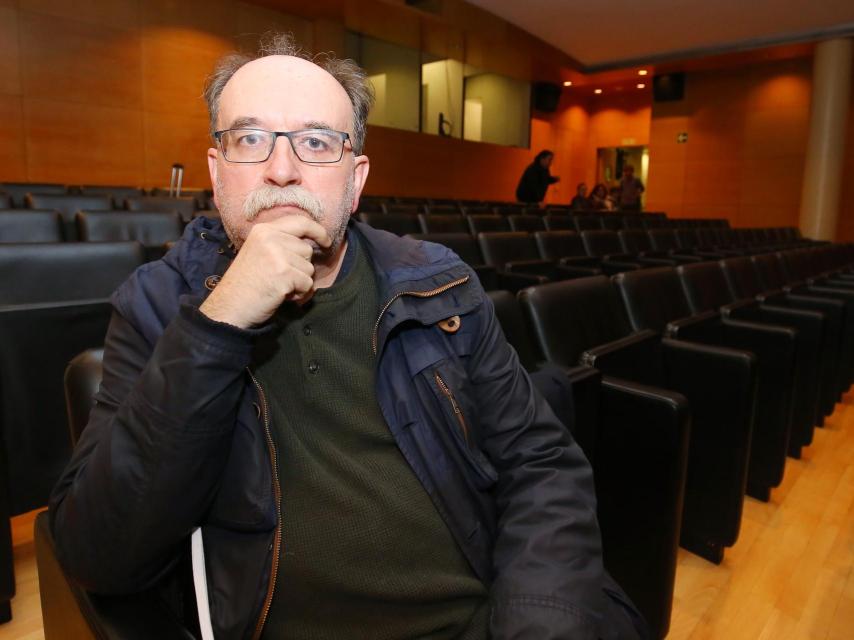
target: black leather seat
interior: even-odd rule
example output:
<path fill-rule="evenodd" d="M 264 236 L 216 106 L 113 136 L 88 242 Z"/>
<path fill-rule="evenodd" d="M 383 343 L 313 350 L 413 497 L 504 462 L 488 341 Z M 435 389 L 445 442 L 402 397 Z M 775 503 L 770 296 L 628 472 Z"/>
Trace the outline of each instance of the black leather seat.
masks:
<path fill-rule="evenodd" d="M 523 232 L 494 232 L 492 233 L 479 233 L 477 239 L 483 256 L 486 263 L 500 270 L 512 273 L 522 273 L 536 275 L 552 281 L 583 277 L 590 275 L 589 269 L 578 269 L 542 259 L 539 252 L 535 238 L 531 234 Z"/>
<path fill-rule="evenodd" d="M 87 245 L 51 243 L 0 245 L 0 299 L 4 303 L 0 308 L 0 459 L 0 522 L 7 523 L 10 516 L 20 514 L 45 505 L 51 490 L 69 459 L 71 446 L 65 422 L 65 408 L 62 398 L 62 376 L 68 362 L 74 355 L 87 348 L 102 344 L 111 312 L 107 296 L 144 260 L 138 243 L 108 243 Z M 13 564 L 11 542 L 4 536 L 5 524 L 0 529 L 0 615 L 13 592 L 6 588 Z"/>
<path fill-rule="evenodd" d="M 49 513 L 43 512 L 37 516 L 34 530 L 44 636 L 47 640 L 130 639 L 155 638 L 189 640 L 196 636 L 178 620 L 162 602 L 161 597 L 153 591 L 124 596 L 100 596 L 88 592 L 66 575 L 58 560 L 49 523 Z M 81 353 L 72 360 L 64 373 L 69 427 L 75 444 L 87 422 L 94 394 L 101 382 L 103 349 L 92 349 Z"/>
<path fill-rule="evenodd" d="M 477 240 L 468 233 L 443 233 L 441 234 L 407 234 L 412 238 L 444 245 L 452 250 L 467 264 L 474 270 L 481 284 L 487 291 L 504 289 L 515 292 L 522 288 L 543 282 L 544 277 L 522 273 L 510 273 L 485 263 L 481 253 Z"/>
<path fill-rule="evenodd" d="M 681 526 L 690 432 L 690 414 L 688 402 L 682 395 L 630 379 L 597 366 L 603 372 L 594 468 L 606 566 L 643 612 L 656 638 L 664 638 L 669 627 L 678 546 Z M 606 325 L 615 329 L 613 311 L 620 311 L 619 304 L 604 315 L 591 309 L 586 322 L 576 323 L 581 307 L 567 309 L 563 295 L 568 291 L 584 291 L 590 283 L 603 281 L 610 288 L 607 278 L 600 276 L 527 288 L 520 295 L 520 300 L 532 327 L 535 343 L 546 360 L 570 370 L 578 366 L 585 349 L 600 341 L 599 327 Z"/>
<path fill-rule="evenodd" d="M 68 242 L 78 240 L 75 218 L 76 212 L 83 210 L 111 210 L 113 206 L 112 199 L 108 196 L 55 195 L 43 194 L 27 194 L 26 200 L 27 207 L 31 209 L 51 209 L 58 212 L 62 215 L 65 238 Z"/>
<path fill-rule="evenodd" d="M 843 334 L 844 306 L 843 302 L 812 297 L 797 296 L 780 291 L 765 290 L 753 259 L 746 257 L 724 259 L 721 264 L 732 295 L 738 299 L 755 299 L 761 304 L 781 308 L 797 309 L 820 313 L 823 319 L 822 347 L 820 353 L 820 365 L 816 381 L 820 386 L 819 409 L 815 424 L 822 424 L 824 417 L 832 414 L 837 400 L 847 387 L 846 382 L 840 371 L 840 354 L 844 353 L 845 342 Z"/>
<path fill-rule="evenodd" d="M 662 251 L 658 251 L 654 249 L 646 231 L 638 229 L 630 229 L 628 230 L 619 230 L 617 234 L 623 252 L 642 264 L 646 265 L 661 266 L 674 266 L 680 262 L 677 258 Z"/>
<path fill-rule="evenodd" d="M 641 268 L 641 263 L 624 253 L 616 233 L 612 231 L 600 230 L 581 231 L 581 236 L 586 252 L 589 256 L 598 258 L 603 271 L 610 275 L 624 271 Z"/>
<path fill-rule="evenodd" d="M 571 282 L 561 287 L 547 286 L 526 290 L 521 294 L 547 358 L 564 364 L 571 355 L 607 374 L 678 392 L 688 398 L 692 413 L 692 431 L 681 545 L 713 562 L 721 562 L 725 546 L 732 546 L 737 540 L 745 488 L 755 394 L 755 362 L 751 353 L 662 338 L 656 332 L 646 329 L 633 333 L 618 292 L 605 276 Z M 563 332 L 555 336 L 556 321 L 563 316 Z"/>
<path fill-rule="evenodd" d="M 546 232 L 536 232 L 534 236 L 540 258 L 566 266 L 571 266 L 578 270 L 580 275 L 598 275 L 602 273 L 599 264 L 599 260 L 586 255 L 581 237 L 575 231 L 548 231 Z"/>
<path fill-rule="evenodd" d="M 673 268 L 658 268 L 616 277 L 615 282 L 634 328 L 661 331 L 669 337 L 744 350 L 754 353 L 758 360 L 758 381 L 756 411 L 748 472 L 747 494 L 767 502 L 772 488 L 782 481 L 791 417 L 791 397 L 794 392 L 794 330 L 725 318 L 719 311 L 693 312 L 678 275 Z"/>
<path fill-rule="evenodd" d="M 0 209 L 0 243 L 34 243 L 61 242 L 63 238 L 62 220 L 60 214 L 51 210 L 40 210 Z"/>
<path fill-rule="evenodd" d="M 624 588 L 643 613 L 653 632 L 651 637 L 664 638 L 669 626 L 680 516 L 689 424 L 688 404 L 680 395 L 621 379 L 604 376 L 593 367 L 581 366 L 559 367 L 571 386 L 573 418 L 570 430 L 591 463 L 594 471 L 598 512 L 606 568 Z M 516 299 L 506 292 L 491 292 L 490 296 L 507 339 L 516 350 L 524 367 L 533 373 L 532 380 L 551 403 L 549 379 L 542 383 L 544 373 L 550 374 L 552 369 L 542 369 L 542 356 L 531 339 L 529 328 Z M 563 406 L 557 406 L 554 411 L 560 416 Z"/>
<path fill-rule="evenodd" d="M 545 231 L 546 229 L 543 217 L 532 215 L 512 215 L 508 217 L 512 232 L 526 232 Z"/>
<path fill-rule="evenodd" d="M 680 247 L 677 241 L 676 232 L 672 229 L 651 229 L 646 232 L 653 250 L 672 257 L 680 264 L 703 261 L 701 257 L 680 251 Z"/>
<path fill-rule="evenodd" d="M 119 206 L 123 205 L 125 198 L 141 197 L 145 194 L 144 189 L 138 187 L 105 185 L 82 185 L 73 190 L 83 196 L 104 196 L 112 198 L 115 205 Z"/>
<path fill-rule="evenodd" d="M 393 203 L 386 203 L 385 207 L 387 214 L 401 214 L 415 216 L 419 213 L 430 213 L 425 205 L 419 202 L 397 202 Z"/>
<path fill-rule="evenodd" d="M 469 228 L 466 220 L 462 214 L 434 214 L 432 213 L 428 215 L 424 214 L 418 214 L 418 216 L 422 233 L 469 233 Z"/>
<path fill-rule="evenodd" d="M 383 214 L 362 212 L 358 214 L 360 220 L 365 223 L 375 228 L 384 230 L 398 235 L 415 234 L 420 233 L 422 229 L 418 217 L 416 213 L 393 213 Z"/>
<path fill-rule="evenodd" d="M 623 229 L 622 217 L 615 214 L 601 214 L 597 216 L 601 229 L 606 230 L 615 231 L 615 232 Z"/>
<path fill-rule="evenodd" d="M 451 202 L 431 202 L 427 207 L 429 215 L 462 215 L 463 212 L 458 204 Z"/>
<path fill-rule="evenodd" d="M 183 224 L 177 214 L 162 212 L 143 213 L 127 212 L 92 212 L 86 211 L 77 213 L 76 221 L 80 240 L 86 242 L 103 242 L 136 241 L 143 245 L 148 260 L 160 258 L 165 252 L 165 243 L 180 239 L 183 229 Z"/>
<path fill-rule="evenodd" d="M 67 193 L 65 185 L 53 183 L 26 183 L 4 182 L 0 184 L 0 191 L 9 196 L 11 200 L 11 206 L 14 208 L 23 208 L 26 206 L 25 201 L 27 194 L 44 194 L 63 195 Z"/>
<path fill-rule="evenodd" d="M 555 214 L 549 213 L 543 217 L 546 230 L 551 231 L 559 231 L 564 230 L 571 231 L 575 231 L 575 225 L 571 216 L 563 214 Z"/>
<path fill-rule="evenodd" d="M 467 215 L 467 220 L 471 234 L 476 237 L 478 233 L 485 232 L 512 231 L 507 217 L 499 215 Z"/>
<path fill-rule="evenodd" d="M 198 207 L 195 197 L 143 196 L 137 197 L 124 198 L 125 209 L 135 212 L 170 212 L 177 213 L 185 223 L 190 221 L 194 212 Z"/>
<path fill-rule="evenodd" d="M 792 330 L 794 335 L 794 394 L 792 398 L 791 428 L 787 444 L 789 456 L 800 457 L 800 448 L 811 441 L 813 428 L 819 419 L 819 401 L 821 390 L 819 382 L 819 374 L 822 364 L 821 356 L 824 337 L 824 319 L 821 313 L 762 304 L 753 299 L 739 299 L 730 291 L 721 264 L 713 262 L 679 266 L 678 273 L 693 313 L 718 309 L 726 317 Z"/>
<path fill-rule="evenodd" d="M 12 209 L 12 200 L 10 196 L 0 191 L 0 210 Z"/>
<path fill-rule="evenodd" d="M 601 230 L 601 224 L 599 221 L 599 216 L 595 214 L 588 215 L 573 215 L 572 218 L 574 226 L 576 231 L 581 232 L 587 230 Z"/>

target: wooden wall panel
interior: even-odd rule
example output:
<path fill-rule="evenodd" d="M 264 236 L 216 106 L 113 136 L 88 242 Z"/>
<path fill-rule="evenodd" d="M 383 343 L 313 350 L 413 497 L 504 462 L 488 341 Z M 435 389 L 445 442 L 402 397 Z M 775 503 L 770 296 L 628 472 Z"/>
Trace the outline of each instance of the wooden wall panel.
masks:
<path fill-rule="evenodd" d="M 27 181 L 27 176 L 25 135 L 22 105 L 22 99 L 18 96 L 0 94 L 0 138 L 3 142 L 0 146 L 0 168 L 2 168 L 2 179 L 10 181 Z"/>
<path fill-rule="evenodd" d="M 55 0 L 18 0 L 18 8 L 22 11 L 30 13 L 36 13 L 85 22 L 105 26 L 129 29 L 138 27 L 140 19 L 140 5 L 145 3 L 138 0 L 77 0 L 64 2 Z"/>
<path fill-rule="evenodd" d="M 849 178 L 854 175 L 854 91 L 852 91 L 846 135 L 846 154 L 843 169 L 843 174 L 847 179 L 842 179 L 842 190 L 839 215 L 837 223 L 837 240 L 848 242 L 854 242 L 854 180 Z M 852 70 L 852 86 L 854 86 L 854 70 Z"/>
<path fill-rule="evenodd" d="M 142 99 L 142 55 L 138 32 L 38 13 L 22 13 L 20 29 L 21 35 L 23 90 L 28 97 L 138 109 Z"/>
<path fill-rule="evenodd" d="M 18 13 L 11 7 L 0 7 L 0 94 L 21 94 L 19 46 Z"/>
<path fill-rule="evenodd" d="M 28 179 L 32 181 L 75 183 L 138 184 L 143 174 L 144 160 L 141 145 L 143 133 L 141 111 L 32 98 L 24 98 L 25 129 L 27 141 Z"/>
<path fill-rule="evenodd" d="M 144 131 L 145 184 L 157 186 L 168 186 L 171 172 L 171 166 L 175 163 L 183 164 L 185 170 L 182 184 L 189 188 L 210 188 L 210 182 L 206 157 L 206 150 L 212 145 L 207 134 L 208 122 L 207 116 L 190 116 L 179 114 L 168 114 L 147 112 L 145 116 Z"/>
<path fill-rule="evenodd" d="M 144 96 L 142 107 L 147 111 L 195 116 L 201 116 L 207 112 L 202 95 L 205 80 L 212 71 L 219 58 L 233 49 L 233 45 L 227 40 L 201 32 L 185 30 L 182 38 L 177 38 L 173 29 L 147 29 L 143 37 L 143 90 Z"/>

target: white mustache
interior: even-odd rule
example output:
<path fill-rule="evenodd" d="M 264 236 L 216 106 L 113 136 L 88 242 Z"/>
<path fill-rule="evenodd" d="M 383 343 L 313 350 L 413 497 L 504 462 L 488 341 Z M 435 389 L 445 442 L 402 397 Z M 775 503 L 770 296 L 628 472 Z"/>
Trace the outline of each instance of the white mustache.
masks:
<path fill-rule="evenodd" d="M 250 192 L 243 203 L 242 211 L 246 220 L 251 222 L 263 211 L 278 206 L 294 206 L 307 212 L 313 220 L 320 222 L 324 215 L 322 204 L 319 199 L 304 188 L 297 185 L 291 185 L 283 187 L 277 187 L 266 185 Z"/>

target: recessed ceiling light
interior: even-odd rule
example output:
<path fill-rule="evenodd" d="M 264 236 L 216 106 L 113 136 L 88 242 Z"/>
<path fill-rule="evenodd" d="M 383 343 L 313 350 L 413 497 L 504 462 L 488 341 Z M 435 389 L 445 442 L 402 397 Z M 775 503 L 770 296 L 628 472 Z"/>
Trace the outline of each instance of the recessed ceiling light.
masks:
<path fill-rule="evenodd" d="M 638 89 L 644 89 L 646 85 L 643 83 L 639 83 L 636 85 Z"/>
<path fill-rule="evenodd" d="M 646 76 L 648 73 L 648 71 L 644 69 L 642 69 L 638 71 L 638 75 L 642 76 Z"/>
<path fill-rule="evenodd" d="M 600 94 L 602 93 L 602 89 L 595 89 L 594 92 L 596 94 Z"/>
<path fill-rule="evenodd" d="M 564 81 L 563 84 L 563 86 L 568 87 L 572 86 L 572 81 Z"/>

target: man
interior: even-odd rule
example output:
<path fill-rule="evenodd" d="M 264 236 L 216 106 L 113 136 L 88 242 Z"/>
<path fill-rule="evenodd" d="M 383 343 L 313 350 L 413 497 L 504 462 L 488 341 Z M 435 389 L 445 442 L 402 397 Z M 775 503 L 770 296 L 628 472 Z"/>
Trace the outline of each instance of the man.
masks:
<path fill-rule="evenodd" d="M 532 163 L 525 169 L 517 187 L 516 194 L 517 200 L 524 203 L 536 204 L 544 200 L 548 186 L 559 181 L 559 177 L 551 175 L 549 169 L 555 155 L 549 150 L 542 150 L 537 155 Z"/>
<path fill-rule="evenodd" d="M 50 504 L 59 560 L 86 588 L 100 593 L 129 593 L 156 586 L 184 619 L 208 608 L 215 638 L 587 638 L 631 632 L 630 609 L 607 597 L 589 468 L 506 344 L 488 301 L 469 268 L 441 246 L 407 240 L 349 221 L 369 173 L 369 159 L 362 153 L 371 94 L 364 73 L 351 63 L 327 59 L 321 66 L 301 57 L 288 37 L 278 37 L 255 60 L 234 55 L 219 65 L 206 90 L 215 147 L 207 155 L 222 225 L 201 218 L 163 260 L 143 266 L 113 297 L 115 311 L 106 340 L 103 381 L 88 425 Z M 198 548 L 188 552 L 188 537 L 197 526 L 202 531 L 207 597 L 186 592 L 188 554 L 199 576 Z"/>
<path fill-rule="evenodd" d="M 628 210 L 641 211 L 641 195 L 645 190 L 642 181 L 634 176 L 634 167 L 631 165 L 626 165 L 623 170 L 623 174 L 620 183 L 618 197 L 618 208 L 622 210 Z"/>
<path fill-rule="evenodd" d="M 580 210 L 587 210 L 591 208 L 590 201 L 587 195 L 587 184 L 583 182 L 577 185 L 576 194 L 570 202 L 570 208 L 575 211 Z"/>

